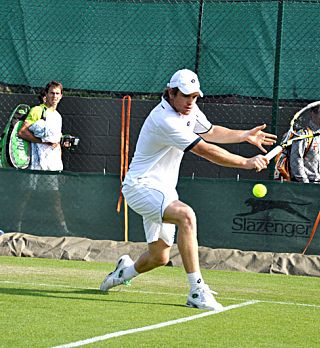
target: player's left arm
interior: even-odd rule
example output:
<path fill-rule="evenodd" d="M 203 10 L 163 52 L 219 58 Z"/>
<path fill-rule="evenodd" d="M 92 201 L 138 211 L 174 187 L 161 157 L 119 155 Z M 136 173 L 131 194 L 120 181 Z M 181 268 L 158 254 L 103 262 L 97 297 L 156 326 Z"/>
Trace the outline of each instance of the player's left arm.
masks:
<path fill-rule="evenodd" d="M 246 158 L 236 154 L 232 153 L 221 147 L 217 145 L 206 142 L 206 141 L 201 140 L 194 143 L 188 150 L 197 155 L 206 159 L 211 162 L 225 167 L 240 168 L 249 170 L 254 169 L 258 172 L 262 170 L 267 168 L 269 161 L 266 157 L 262 155 L 258 155 L 250 158 Z"/>
<path fill-rule="evenodd" d="M 277 136 L 273 134 L 262 131 L 266 128 L 265 124 L 253 128 L 249 130 L 235 130 L 220 126 L 213 126 L 207 133 L 199 134 L 205 141 L 223 144 L 240 143 L 244 142 L 248 142 L 258 147 L 262 152 L 266 153 L 268 151 L 262 146 L 270 146 L 276 143 Z"/>

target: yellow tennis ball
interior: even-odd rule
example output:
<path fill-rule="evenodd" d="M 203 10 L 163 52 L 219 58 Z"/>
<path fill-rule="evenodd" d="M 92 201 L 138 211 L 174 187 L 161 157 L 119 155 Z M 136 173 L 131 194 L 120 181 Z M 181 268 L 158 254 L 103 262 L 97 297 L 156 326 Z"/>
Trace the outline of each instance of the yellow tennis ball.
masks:
<path fill-rule="evenodd" d="M 258 198 L 260 198 L 264 197 L 267 193 L 267 189 L 265 185 L 261 184 L 255 184 L 252 191 L 254 196 Z"/>

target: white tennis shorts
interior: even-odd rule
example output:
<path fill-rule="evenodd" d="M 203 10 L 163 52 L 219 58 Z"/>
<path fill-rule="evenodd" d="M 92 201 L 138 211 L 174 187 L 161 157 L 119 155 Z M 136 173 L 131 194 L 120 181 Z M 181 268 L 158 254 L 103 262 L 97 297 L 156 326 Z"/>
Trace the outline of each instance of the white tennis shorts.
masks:
<path fill-rule="evenodd" d="M 174 190 L 161 190 L 149 187 L 143 184 L 138 184 L 133 186 L 123 185 L 122 192 L 130 208 L 143 217 L 143 224 L 147 243 L 151 243 L 161 239 L 169 246 L 172 246 L 174 242 L 175 232 L 176 229 L 174 224 L 164 223 L 162 219 L 164 211 L 173 201 L 178 200 L 178 193 Z"/>

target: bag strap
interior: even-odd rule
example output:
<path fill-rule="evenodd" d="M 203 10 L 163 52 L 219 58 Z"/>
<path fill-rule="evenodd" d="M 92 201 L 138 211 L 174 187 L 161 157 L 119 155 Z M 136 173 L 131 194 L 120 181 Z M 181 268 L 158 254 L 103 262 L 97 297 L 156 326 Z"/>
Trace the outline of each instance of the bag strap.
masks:
<path fill-rule="evenodd" d="M 43 108 L 42 109 L 41 119 L 45 119 L 44 120 L 46 119 L 45 113 L 47 109 L 47 107 L 43 104 L 39 105 Z"/>

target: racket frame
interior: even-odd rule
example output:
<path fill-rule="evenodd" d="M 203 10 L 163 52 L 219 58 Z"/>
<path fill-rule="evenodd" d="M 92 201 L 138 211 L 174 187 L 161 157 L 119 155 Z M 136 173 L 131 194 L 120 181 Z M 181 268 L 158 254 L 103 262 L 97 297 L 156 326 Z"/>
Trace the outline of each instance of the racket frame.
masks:
<path fill-rule="evenodd" d="M 311 103 L 310 103 L 295 113 L 294 116 L 290 122 L 290 127 L 285 137 L 282 142 L 265 155 L 265 156 L 269 161 L 279 154 L 283 149 L 288 147 L 291 146 L 294 141 L 297 141 L 309 138 L 315 138 L 313 137 L 318 136 L 320 135 L 319 131 L 311 135 L 310 134 L 304 135 L 299 135 L 293 138 L 289 139 L 292 134 L 297 135 L 297 134 L 294 130 L 295 121 L 301 116 L 301 114 L 308 110 L 320 105 L 320 101 L 316 101 Z"/>

